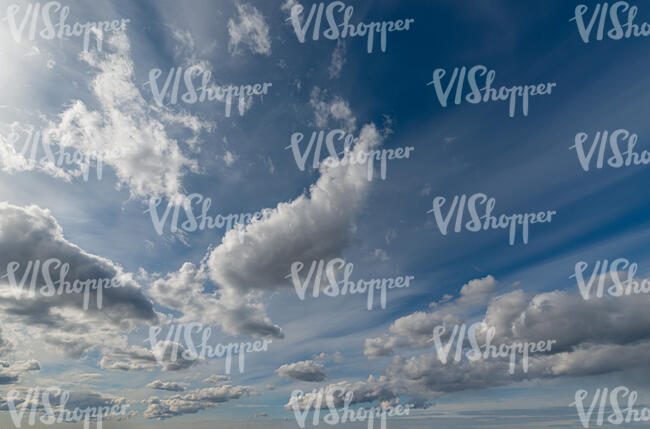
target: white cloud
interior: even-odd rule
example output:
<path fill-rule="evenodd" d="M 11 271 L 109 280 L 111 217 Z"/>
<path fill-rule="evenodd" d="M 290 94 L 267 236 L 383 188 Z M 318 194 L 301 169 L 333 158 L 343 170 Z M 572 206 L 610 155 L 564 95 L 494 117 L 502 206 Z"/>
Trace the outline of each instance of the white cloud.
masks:
<path fill-rule="evenodd" d="M 237 52 L 240 44 L 246 45 L 254 53 L 270 55 L 271 51 L 271 42 L 269 34 L 269 27 L 260 11 L 250 4 L 237 4 L 238 21 L 231 18 L 228 22 L 228 31 L 230 38 L 229 44 L 231 51 Z"/>
<path fill-rule="evenodd" d="M 204 383 L 209 384 L 219 385 L 228 384 L 230 383 L 231 377 L 226 375 L 223 375 L 213 374 L 203 380 Z"/>
<path fill-rule="evenodd" d="M 15 384 L 19 382 L 23 374 L 30 371 L 37 371 L 41 369 L 38 361 L 34 360 L 30 360 L 28 361 L 17 361 L 12 363 L 5 361 L 0 361 L 0 385 L 7 384 Z"/>
<path fill-rule="evenodd" d="M 161 399 L 157 397 L 152 397 L 143 402 L 149 404 L 143 414 L 146 418 L 162 420 L 186 414 L 193 414 L 205 409 L 217 407 L 219 404 L 228 402 L 254 393 L 254 389 L 248 386 L 239 386 L 225 385 L 216 387 L 192 390 L 182 395 L 175 395 L 165 399 Z"/>
<path fill-rule="evenodd" d="M 315 86 L 310 96 L 310 103 L 314 110 L 316 127 L 321 128 L 328 128 L 331 119 L 338 121 L 347 132 L 354 132 L 356 129 L 356 119 L 352 113 L 348 102 L 337 96 L 330 98 L 326 90 L 322 90 Z"/>
<path fill-rule="evenodd" d="M 374 258 L 384 262 L 389 260 L 390 258 L 385 250 L 381 249 L 375 249 L 373 253 Z"/>
<path fill-rule="evenodd" d="M 554 341 L 550 351 L 529 354 L 527 373 L 520 368 L 509 374 L 509 358 L 491 358 L 472 361 L 464 359 L 443 364 L 433 352 L 409 357 L 395 356 L 384 372 L 396 393 L 406 395 L 419 401 L 434 398 L 445 393 L 507 385 L 524 380 L 545 379 L 563 376 L 586 376 L 617 372 L 635 371 L 646 366 L 645 358 L 650 351 L 650 315 L 647 311 L 650 296 L 645 295 L 601 298 L 585 301 L 579 294 L 562 291 L 546 292 L 530 296 L 519 289 L 495 296 L 496 282 L 492 276 L 473 280 L 462 287 L 460 297 L 434 304 L 432 313 L 417 312 L 396 320 L 389 328 L 390 335 L 366 339 L 364 353 L 370 358 L 389 355 L 399 349 L 433 349 L 432 335 L 434 326 L 464 323 L 478 308 L 486 308 L 481 321 L 487 326 L 495 328 L 495 335 L 490 344 L 494 345 L 527 342 Z M 479 345 L 484 341 L 485 332 L 477 330 Z M 521 355 L 516 364 L 521 367 Z"/>
<path fill-rule="evenodd" d="M 125 334 L 143 323 L 154 323 L 158 317 L 151 302 L 142 294 L 140 287 L 131 274 L 124 272 L 121 267 L 107 259 L 87 253 L 64 238 L 62 229 L 48 210 L 33 206 L 22 207 L 0 202 L 0 269 L 4 273 L 10 263 L 19 263 L 16 275 L 19 282 L 30 261 L 42 263 L 49 259 L 56 259 L 70 266 L 65 279 L 72 284 L 77 280 L 118 278 L 122 286 L 102 290 L 102 307 L 97 306 L 97 291 L 90 291 L 87 309 L 84 309 L 84 293 L 66 293 L 49 296 L 39 293 L 31 294 L 28 283 L 23 290 L 14 290 L 7 277 L 0 279 L 0 315 L 3 321 L 2 338 L 21 346 L 17 353 L 28 354 L 53 351 L 75 358 L 81 358 L 94 348 L 105 354 L 126 344 Z M 60 270 L 55 272 L 50 266 L 50 277 L 58 280 Z M 35 278 L 40 285 L 44 283 L 43 274 L 39 273 Z"/>
<path fill-rule="evenodd" d="M 152 389 L 159 390 L 176 392 L 180 392 L 185 391 L 188 384 L 184 383 L 169 381 L 156 380 L 146 385 L 147 387 Z"/>
<path fill-rule="evenodd" d="M 228 167 L 232 166 L 234 163 L 238 158 L 238 157 L 231 152 L 227 150 L 226 150 L 225 154 L 223 157 L 223 159 Z"/>
<path fill-rule="evenodd" d="M 195 134 L 212 126 L 186 114 L 176 115 L 148 104 L 140 93 L 134 82 L 134 65 L 130 55 L 129 40 L 125 34 L 119 33 L 109 38 L 107 48 L 112 49 L 112 53 L 88 52 L 81 57 L 98 72 L 91 84 L 91 89 L 100 106 L 99 110 L 89 110 L 84 102 L 77 100 L 60 115 L 60 122 L 51 125 L 50 130 L 64 146 L 74 148 L 84 152 L 94 151 L 99 152 L 116 150 L 120 156 L 106 158 L 104 162 L 114 168 L 119 181 L 117 186 L 127 186 L 132 197 L 139 198 L 162 195 L 172 199 L 182 195 L 182 179 L 187 170 L 198 174 L 198 163 L 184 155 L 177 141 L 169 137 L 164 124 L 176 122 L 188 126 Z"/>
<path fill-rule="evenodd" d="M 318 382 L 323 381 L 326 377 L 325 369 L 323 365 L 312 360 L 308 360 L 290 364 L 286 364 L 277 369 L 276 372 L 280 377 L 292 379 L 297 381 Z"/>

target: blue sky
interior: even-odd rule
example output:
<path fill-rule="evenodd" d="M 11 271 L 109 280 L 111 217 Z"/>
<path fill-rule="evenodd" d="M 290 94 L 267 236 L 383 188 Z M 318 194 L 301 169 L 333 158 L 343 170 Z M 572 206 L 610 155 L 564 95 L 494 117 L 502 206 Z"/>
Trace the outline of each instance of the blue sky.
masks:
<path fill-rule="evenodd" d="M 365 38 L 299 41 L 290 20 L 291 8 L 301 3 L 308 13 L 311 1 L 239 2 L 218 0 L 186 3 L 102 1 L 92 7 L 72 2 L 67 23 L 129 19 L 125 33 L 105 34 L 102 49 L 82 54 L 82 38 L 14 40 L 8 18 L 0 22 L 0 184 L 0 275 L 10 262 L 54 258 L 70 263 L 74 276 L 116 275 L 128 283 L 123 291 L 108 293 L 104 309 L 81 311 L 76 297 L 15 299 L 6 278 L 0 280 L 0 385 L 0 410 L 6 410 L 5 391 L 57 385 L 104 402 L 126 401 L 136 413 L 124 420 L 105 423 L 105 427 L 165 427 L 282 428 L 297 425 L 288 402 L 292 391 L 339 385 L 356 393 L 356 408 L 391 401 L 416 404 L 409 417 L 390 419 L 388 427 L 576 427 L 581 423 L 572 404 L 576 390 L 624 385 L 639 392 L 639 404 L 648 403 L 648 374 L 644 360 L 650 336 L 644 295 L 583 301 L 572 276 L 576 264 L 621 258 L 638 264 L 638 280 L 649 276 L 647 166 L 582 170 L 573 148 L 576 133 L 588 133 L 587 147 L 598 131 L 623 129 L 638 135 L 637 152 L 649 149 L 646 95 L 650 89 L 646 37 L 583 42 L 573 19 L 578 2 L 448 1 L 433 2 L 354 1 L 353 23 L 414 18 L 410 30 L 388 33 L 387 50 L 367 53 Z M 497 322 L 499 341 L 557 339 L 558 348 L 534 361 L 528 375 L 502 375 L 502 362 L 439 364 L 430 338 L 433 325 L 454 322 Z M 210 344 L 271 339 L 268 351 L 247 354 L 245 372 L 234 371 L 229 381 L 203 381 L 212 374 L 223 374 L 224 361 L 210 360 L 180 368 L 156 363 L 145 343 L 150 326 L 197 322 L 213 328 Z M 354 264 L 353 280 L 414 275 L 410 288 L 390 290 L 386 309 L 366 310 L 364 295 L 299 299 L 288 276 L 292 262 L 339 258 Z M 553 222 L 531 225 L 529 242 L 509 246 L 507 230 L 441 234 L 431 210 L 433 198 L 483 193 L 496 199 L 496 215 L 556 210 Z M 483 65 L 496 72 L 496 87 L 556 82 L 551 95 L 531 97 L 528 116 L 509 117 L 507 102 L 441 106 L 431 83 L 433 71 Z M 312 168 L 312 154 L 301 172 L 289 147 L 293 133 L 304 133 L 303 148 L 313 131 L 343 129 L 357 137 L 356 150 L 415 148 L 408 159 L 388 161 L 386 179 L 367 180 L 362 167 Z M 161 69 L 160 87 L 171 68 L 209 70 L 216 85 L 272 84 L 265 95 L 252 95 L 241 114 L 235 101 L 229 117 L 220 101 L 156 105 L 149 82 L 151 69 Z M 270 218 L 246 226 L 242 241 L 222 228 L 158 235 L 147 209 L 152 198 L 161 198 L 160 213 L 172 199 L 193 194 L 211 200 L 210 216 L 272 210 Z M 106 161 L 101 180 L 92 172 L 86 182 L 70 164 L 59 169 L 27 163 L 10 141 L 10 135 L 36 129 L 59 131 L 71 151 L 120 150 L 123 156 Z M 17 3 L 21 18 L 29 2 L 0 1 L 0 19 Z M 183 390 L 169 391 L 151 387 L 154 381 L 183 383 Z M 650 20 L 650 11 L 640 2 L 636 24 Z M 0 425 L 12 427 L 9 413 L 0 412 Z M 202 391 L 223 396 L 195 401 Z M 311 371 L 326 373 L 313 382 L 304 374 Z M 589 0 L 587 20 L 597 2 Z"/>

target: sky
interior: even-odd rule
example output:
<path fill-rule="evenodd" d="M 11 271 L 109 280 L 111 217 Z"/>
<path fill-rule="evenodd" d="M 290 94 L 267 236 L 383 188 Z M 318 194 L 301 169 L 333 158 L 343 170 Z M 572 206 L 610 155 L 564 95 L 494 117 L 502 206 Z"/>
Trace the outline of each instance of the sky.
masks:
<path fill-rule="evenodd" d="M 648 291 L 596 296 L 596 287 L 647 281 L 650 271 L 647 162 L 617 165 L 615 153 L 632 149 L 641 160 L 650 140 L 646 101 L 650 87 L 648 38 L 623 36 L 630 11 L 638 28 L 650 18 L 650 7 L 642 2 L 617 2 L 614 10 L 599 16 L 601 1 L 325 1 L 319 22 L 319 4 L 304 0 L 240 0 L 52 2 L 0 1 L 0 266 L 0 427 L 18 427 L 11 411 L 35 409 L 42 417 L 43 403 L 32 405 L 26 395 L 56 387 L 69 394 L 68 409 L 128 405 L 128 412 L 105 417 L 105 428 L 297 428 L 299 411 L 309 411 L 306 427 L 313 427 L 319 389 L 350 393 L 349 409 L 406 406 L 409 415 L 389 417 L 388 428 L 569 428 L 599 426 L 595 412 L 586 426 L 575 403 L 578 392 L 587 391 L 586 410 L 597 392 L 622 386 L 638 394 L 637 409 L 650 404 L 650 320 Z M 548 350 L 531 352 L 525 369 L 519 357 L 512 372 L 508 357 L 466 358 L 471 344 L 451 347 L 445 363 L 435 339 L 447 345 L 453 331 L 477 323 L 476 339 L 504 345 L 553 341 Z M 465 79 L 462 91 L 450 81 L 476 73 L 476 91 L 484 88 L 490 70 L 494 89 L 544 85 L 543 95 L 529 95 L 527 113 L 514 89 L 514 110 L 505 100 L 470 103 L 471 83 Z M 531 214 L 526 241 L 520 223 L 511 243 L 508 228 L 472 228 L 469 205 L 462 219 L 449 209 L 473 200 L 481 218 L 491 197 L 495 217 Z M 49 293 L 40 287 L 64 271 L 69 283 L 115 278 L 118 285 L 101 291 Z M 251 344 L 243 359 L 235 355 L 229 367 L 224 356 L 182 355 L 204 336 L 209 346 Z M 345 12 L 351 25 L 389 22 L 401 31 L 374 32 L 374 40 L 331 29 L 329 18 L 342 30 Z M 346 272 L 354 285 L 401 284 L 369 300 L 368 293 L 342 293 Z M 595 284 L 588 297 L 576 267 Z M 25 416 L 21 427 L 48 427 L 40 418 L 30 423 Z M 369 427 L 365 422 L 335 424 L 343 429 Z M 80 422 L 58 422 L 52 426 L 80 427 Z M 70 27 L 58 37 L 60 18 Z M 328 409 L 323 399 L 320 424 Z"/>

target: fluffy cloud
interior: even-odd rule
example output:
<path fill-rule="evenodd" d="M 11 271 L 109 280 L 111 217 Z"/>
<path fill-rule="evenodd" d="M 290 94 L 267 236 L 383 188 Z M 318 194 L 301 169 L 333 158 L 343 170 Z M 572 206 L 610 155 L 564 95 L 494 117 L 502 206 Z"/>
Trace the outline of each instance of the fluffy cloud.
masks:
<path fill-rule="evenodd" d="M 180 344 L 167 341 L 160 341 L 153 345 L 151 349 L 142 348 L 137 346 L 130 346 L 122 348 L 116 348 L 106 351 L 100 363 L 101 368 L 112 370 L 130 371 L 137 370 L 151 370 L 160 366 L 163 371 L 179 371 L 187 369 L 199 362 L 197 359 L 183 359 L 184 346 Z"/>
<path fill-rule="evenodd" d="M 161 399 L 157 397 L 152 397 L 145 401 L 148 405 L 143 415 L 147 418 L 162 420 L 186 414 L 193 414 L 208 408 L 214 408 L 220 404 L 252 394 L 254 391 L 250 386 L 239 386 L 226 385 L 216 387 L 193 390 L 181 395 L 175 395 L 165 399 Z"/>
<path fill-rule="evenodd" d="M 391 380 L 384 376 L 377 378 L 370 376 L 367 380 L 354 382 L 342 381 L 328 385 L 321 390 L 314 390 L 310 392 L 304 392 L 298 391 L 296 395 L 292 395 L 289 401 L 283 408 L 290 410 L 296 409 L 300 410 L 315 409 L 320 402 L 321 408 L 327 408 L 327 398 L 338 408 L 344 406 L 346 394 L 352 395 L 350 404 L 364 403 L 368 403 L 376 401 L 394 401 L 397 397 L 397 387 L 392 384 Z"/>
<path fill-rule="evenodd" d="M 38 361 L 34 360 L 27 361 L 19 361 L 11 363 L 4 361 L 0 361 L 0 385 L 7 384 L 14 384 L 19 382 L 22 375 L 29 371 L 36 371 L 40 370 L 40 365 Z"/>
<path fill-rule="evenodd" d="M 233 52 L 237 52 L 239 45 L 244 43 L 252 52 L 260 54 L 270 55 L 271 51 L 271 43 L 269 33 L 269 27 L 260 11 L 250 4 L 237 4 L 238 20 L 231 18 L 228 22 L 228 31 L 230 39 L 229 47 Z"/>
<path fill-rule="evenodd" d="M 90 52 L 81 57 L 98 72 L 91 84 L 91 89 L 100 106 L 99 110 L 89 110 L 84 102 L 77 100 L 61 114 L 58 123 L 51 124 L 48 132 L 55 136 L 59 144 L 79 150 L 84 153 L 92 151 L 100 152 L 116 150 L 119 155 L 105 159 L 105 163 L 114 168 L 120 186 L 127 186 L 132 197 L 139 198 L 162 195 L 174 200 L 182 194 L 182 178 L 187 171 L 198 172 L 198 163 L 184 156 L 177 141 L 168 136 L 165 123 L 179 123 L 191 129 L 195 134 L 212 126 L 186 114 L 174 115 L 165 110 L 148 104 L 141 94 L 134 81 L 134 65 L 130 55 L 129 40 L 125 34 L 119 33 L 108 38 L 108 47 L 113 53 Z"/>
<path fill-rule="evenodd" d="M 455 325 L 463 322 L 462 315 L 478 307 L 485 305 L 490 297 L 494 295 L 496 288 L 496 280 L 490 275 L 483 278 L 472 280 L 461 287 L 460 296 L 452 302 L 451 297 L 446 297 L 439 303 L 429 304 L 435 310 L 431 312 L 416 312 L 398 319 L 389 328 L 390 335 L 365 340 L 364 354 L 370 358 L 391 355 L 396 347 L 422 348 L 430 346 L 433 330 L 438 325 Z"/>
<path fill-rule="evenodd" d="M 650 315 L 646 310 L 650 302 L 650 296 L 644 295 L 583 300 L 578 294 L 565 291 L 555 291 L 529 295 L 519 289 L 498 295 L 495 290 L 496 281 L 490 276 L 482 279 L 476 279 L 463 286 L 457 300 L 447 297 L 440 302 L 432 304 L 433 312 L 417 312 L 396 320 L 389 328 L 389 335 L 366 340 L 364 353 L 371 358 L 388 355 L 399 349 L 433 348 L 433 327 L 440 325 L 452 326 L 469 320 L 477 307 L 484 307 L 482 319 L 484 327 L 494 327 L 493 345 L 523 342 L 555 341 L 550 351 L 529 354 L 527 373 L 522 371 L 520 354 L 514 374 L 509 374 L 509 358 L 491 358 L 474 361 L 449 361 L 444 365 L 434 352 L 410 357 L 395 356 L 384 372 L 396 394 L 407 395 L 419 401 L 452 392 L 506 385 L 528 379 L 543 379 L 564 376 L 584 376 L 627 371 L 645 367 L 645 358 L 650 348 Z M 483 328 L 476 331 L 479 344 L 483 344 L 487 330 Z"/>
<path fill-rule="evenodd" d="M 356 232 L 355 215 L 364 204 L 371 186 L 367 178 L 367 166 L 355 164 L 334 167 L 321 163 L 320 177 L 307 194 L 285 203 L 281 203 L 263 219 L 253 221 L 241 229 L 227 231 L 219 245 L 210 251 L 205 261 L 198 267 L 190 263 L 184 264 L 180 270 L 154 282 L 148 294 L 159 304 L 181 312 L 181 321 L 190 321 L 198 318 L 206 326 L 218 325 L 229 334 L 282 338 L 282 330 L 270 320 L 261 301 L 265 293 L 289 289 L 293 286 L 286 277 L 293 262 L 329 259 L 340 256 Z M 382 136 L 373 124 L 363 127 L 355 145 L 344 156 L 356 156 L 360 151 L 367 152 L 381 144 Z M 205 291 L 204 283 L 208 279 L 218 286 L 218 291 L 210 293 Z"/>
<path fill-rule="evenodd" d="M 326 377 L 324 366 L 311 360 L 307 360 L 290 364 L 286 364 L 277 369 L 276 372 L 280 377 L 293 379 L 297 381 L 318 382 L 323 381 Z"/>
<path fill-rule="evenodd" d="M 142 293 L 140 287 L 131 274 L 125 273 L 120 266 L 107 259 L 87 253 L 64 238 L 63 231 L 49 211 L 35 206 L 22 207 L 0 202 L 0 266 L 4 272 L 13 263 L 19 264 L 15 273 L 16 282 L 20 282 L 31 262 L 55 259 L 70 266 L 65 279 L 72 284 L 77 280 L 118 278 L 122 287 L 103 289 L 102 294 L 102 308 L 97 307 L 97 290 L 90 290 L 88 308 L 84 309 L 84 293 L 65 293 L 46 296 L 36 289 L 36 293 L 29 292 L 29 280 L 21 290 L 10 284 L 9 275 L 0 280 L 0 313 L 4 322 L 2 329 L 2 344 L 6 343 L 5 337 L 22 347 L 37 344 L 39 350 L 45 344 L 68 356 L 79 358 L 94 348 L 109 350 L 125 345 L 126 339 L 123 335 L 140 324 L 155 322 L 158 316 L 153 310 L 153 305 Z M 53 281 L 58 281 L 60 270 L 54 264 L 48 271 Z M 39 286 L 44 284 L 43 272 L 39 272 L 34 278 Z"/>
<path fill-rule="evenodd" d="M 187 383 L 172 382 L 171 381 L 167 382 L 159 380 L 156 380 L 146 385 L 147 387 L 152 389 L 168 391 L 177 392 L 181 392 L 186 390 Z"/>
<path fill-rule="evenodd" d="M 231 378 L 230 376 L 224 375 L 213 374 L 203 380 L 204 383 L 208 384 L 219 385 L 226 384 L 230 382 Z"/>
<path fill-rule="evenodd" d="M 365 176 L 367 168 L 363 165 L 351 165 L 331 168 L 323 164 L 320 169 L 321 177 L 310 188 L 310 195 L 302 195 L 289 203 L 281 203 L 264 219 L 247 225 L 243 232 L 229 231 L 224 237 L 221 244 L 210 253 L 207 263 L 210 279 L 221 287 L 219 305 L 211 308 L 212 318 L 221 324 L 227 332 L 254 335 L 281 337 L 280 328 L 270 323 L 258 298 L 260 293 L 290 288 L 291 284 L 286 278 L 292 263 L 296 261 L 310 261 L 338 257 L 347 246 L 355 230 L 354 217 L 364 203 L 371 187 Z M 367 151 L 380 144 L 381 136 L 373 124 L 363 128 L 352 152 Z"/>

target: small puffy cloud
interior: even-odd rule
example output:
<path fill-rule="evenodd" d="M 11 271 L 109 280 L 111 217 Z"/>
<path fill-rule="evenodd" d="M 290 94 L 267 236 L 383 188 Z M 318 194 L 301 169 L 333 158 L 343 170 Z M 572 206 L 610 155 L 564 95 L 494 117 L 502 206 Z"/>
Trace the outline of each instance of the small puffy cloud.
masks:
<path fill-rule="evenodd" d="M 165 399 L 161 399 L 157 397 L 151 397 L 144 402 L 148 405 L 143 414 L 145 418 L 162 420 L 186 414 L 193 414 L 205 409 L 213 408 L 219 405 L 254 393 L 254 389 L 249 386 L 239 386 L 226 385 L 216 387 L 192 390 L 180 395 L 175 395 Z"/>
<path fill-rule="evenodd" d="M 398 396 L 397 391 L 397 387 L 388 378 L 383 376 L 378 378 L 371 376 L 366 380 L 362 380 L 354 382 L 346 381 L 342 381 L 328 385 L 320 391 L 305 392 L 297 391 L 297 395 L 292 396 L 284 408 L 288 410 L 303 410 L 316 409 L 318 403 L 322 409 L 328 407 L 328 400 L 338 408 L 344 405 L 346 395 L 351 395 L 351 399 L 350 404 L 369 403 L 376 401 L 395 401 Z"/>
<path fill-rule="evenodd" d="M 176 392 L 180 392 L 185 391 L 188 385 L 187 383 L 183 383 L 168 381 L 156 380 L 146 385 L 149 388 L 159 390 Z"/>
<path fill-rule="evenodd" d="M 231 379 L 231 377 L 227 375 L 226 375 L 213 374 L 203 380 L 203 383 L 217 385 L 221 385 L 230 383 Z"/>
<path fill-rule="evenodd" d="M 324 366 L 311 360 L 307 360 L 290 364 L 286 364 L 277 369 L 276 372 L 280 377 L 292 379 L 298 381 L 316 382 L 323 381 L 326 377 Z"/>
<path fill-rule="evenodd" d="M 40 370 L 40 363 L 35 360 L 30 360 L 26 361 L 17 361 L 12 363 L 5 361 L 0 361 L 0 385 L 7 384 L 14 384 L 19 382 L 22 376 L 27 372 Z"/>

